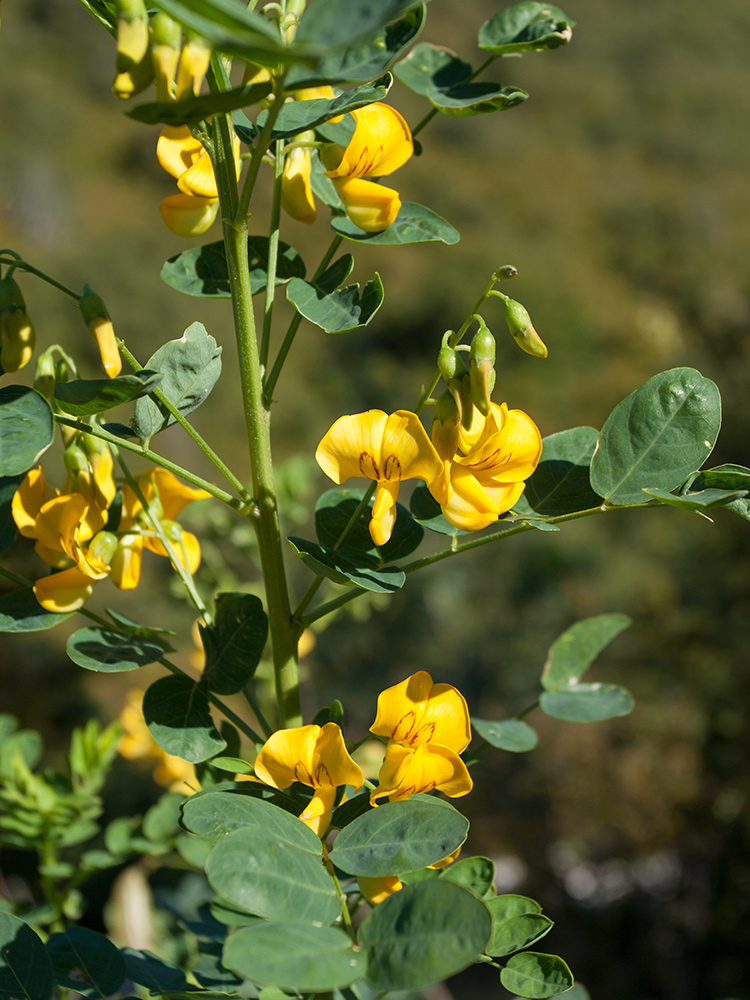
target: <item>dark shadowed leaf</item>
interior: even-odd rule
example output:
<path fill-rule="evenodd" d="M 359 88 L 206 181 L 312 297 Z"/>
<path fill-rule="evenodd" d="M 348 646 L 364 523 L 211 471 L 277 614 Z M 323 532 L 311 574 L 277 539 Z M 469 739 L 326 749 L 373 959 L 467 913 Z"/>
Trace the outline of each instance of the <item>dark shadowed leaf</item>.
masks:
<path fill-rule="evenodd" d="M 111 379 L 76 380 L 57 384 L 54 396 L 61 410 L 74 416 L 84 416 L 102 412 L 110 408 L 139 398 L 150 392 L 160 384 L 162 377 L 158 372 L 146 368 L 136 374 L 121 376 Z"/>
<path fill-rule="evenodd" d="M 143 703 L 144 716 L 151 735 L 165 752 L 196 764 L 213 756 L 225 749 L 226 744 L 213 723 L 205 690 L 186 676 L 167 676 L 159 679 L 146 690 Z"/>
<path fill-rule="evenodd" d="M 0 912 L 0 1000 L 50 1000 L 54 986 L 54 982 L 51 964 L 44 945 L 36 933 L 21 920 L 6 912 Z"/>
<path fill-rule="evenodd" d="M 514 506 L 515 512 L 524 513 L 532 511 L 545 516 L 556 516 L 601 506 L 601 498 L 590 488 L 589 469 L 598 438 L 598 432 L 592 427 L 578 427 L 544 437 L 542 454 L 538 467 L 527 483 L 521 498 Z"/>
<path fill-rule="evenodd" d="M 155 637 L 139 636 L 101 627 L 84 627 L 69 637 L 66 648 L 68 655 L 73 662 L 86 669 L 103 672 L 119 672 L 132 670 L 154 662 L 161 658 L 169 646 Z"/>
<path fill-rule="evenodd" d="M 111 996 L 121 987 L 126 975 L 125 964 L 116 946 L 105 936 L 83 927 L 73 926 L 63 932 L 54 934 L 47 941 L 47 950 L 52 964 L 55 981 L 59 987 L 72 990 L 94 1000 Z"/>
<path fill-rule="evenodd" d="M 221 92 L 205 94 L 175 101 L 152 102 L 138 105 L 125 112 L 128 116 L 138 121 L 148 124 L 163 123 L 172 126 L 179 126 L 200 121 L 220 112 L 228 112 L 260 102 L 273 88 L 269 81 Z"/>
<path fill-rule="evenodd" d="M 132 982 L 145 987 L 150 991 L 160 994 L 169 991 L 183 989 L 186 985 L 185 975 L 181 970 L 170 965 L 149 951 L 125 947 L 121 951 L 128 979 Z"/>
<path fill-rule="evenodd" d="M 55 626 L 69 619 L 72 613 L 56 613 L 48 612 L 40 606 L 31 588 L 19 588 L 6 593 L 0 596 L 0 632 L 27 632 L 44 630 Z"/>
<path fill-rule="evenodd" d="M 365 556 L 349 557 L 335 550 L 298 537 L 290 537 L 288 540 L 293 550 L 313 572 L 341 584 L 353 583 L 363 589 L 381 593 L 391 593 L 401 588 L 406 580 L 402 570 L 395 566 L 380 567 L 371 559 Z"/>
<path fill-rule="evenodd" d="M 12 513 L 12 500 L 23 478 L 21 475 L 0 478 L 0 552 L 5 552 L 13 543 L 17 533 L 17 529 Z"/>
<path fill-rule="evenodd" d="M 46 399 L 34 389 L 19 385 L 9 385 L 0 389 L 0 476 L 4 477 L 21 475 L 31 468 L 53 441 L 53 421 L 52 412 Z"/>
<path fill-rule="evenodd" d="M 268 633 L 268 621 L 261 600 L 253 595 L 241 593 L 223 593 L 216 596 L 216 608 L 214 625 L 199 627 L 206 654 L 206 662 L 203 678 L 209 689 L 220 694 L 232 694 L 241 691 L 253 676 L 260 660 Z"/>
<path fill-rule="evenodd" d="M 168 285 L 186 294 L 199 297 L 230 298 L 229 279 L 223 240 L 185 251 L 167 260 L 161 271 L 161 277 Z M 268 253 L 268 237 L 249 236 L 248 246 L 251 290 L 253 294 L 265 289 L 267 281 Z M 294 277 L 304 278 L 306 271 L 305 265 L 297 252 L 286 243 L 279 242 L 276 282 L 277 286 Z"/>
<path fill-rule="evenodd" d="M 430 493 L 426 485 L 419 483 L 413 491 L 410 500 L 410 510 L 416 521 L 428 529 L 437 533 L 457 537 L 468 533 L 455 527 L 448 522 L 443 515 L 440 506 Z"/>
<path fill-rule="evenodd" d="M 393 79 L 387 75 L 382 81 L 353 88 L 332 99 L 316 99 L 288 102 L 283 105 L 276 119 L 272 133 L 273 138 L 290 138 L 305 130 L 313 129 L 330 119 L 384 99 Z M 256 128 L 263 129 L 269 113 L 263 110 L 259 115 L 256 124 Z"/>
<path fill-rule="evenodd" d="M 373 566 L 381 561 L 394 562 L 411 554 L 420 544 L 424 536 L 423 529 L 402 505 L 397 504 L 397 516 L 391 537 L 385 545 L 378 548 L 372 541 L 368 528 L 371 508 L 371 503 L 339 548 L 340 552 L 353 558 L 364 555 L 374 560 Z M 315 509 L 315 527 L 319 542 L 325 546 L 334 548 L 365 494 L 366 490 L 344 487 L 338 487 L 327 491 L 318 499 Z"/>

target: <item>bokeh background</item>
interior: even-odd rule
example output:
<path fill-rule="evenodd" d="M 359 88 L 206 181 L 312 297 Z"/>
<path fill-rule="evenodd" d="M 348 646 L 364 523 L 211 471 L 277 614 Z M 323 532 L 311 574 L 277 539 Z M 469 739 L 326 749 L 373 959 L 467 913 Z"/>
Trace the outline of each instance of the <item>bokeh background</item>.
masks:
<path fill-rule="evenodd" d="M 337 415 L 370 407 L 410 407 L 431 370 L 441 334 L 460 323 L 496 266 L 512 262 L 520 272 L 509 291 L 526 304 L 551 353 L 544 363 L 525 356 L 504 335 L 499 307 L 484 312 L 499 336 L 497 397 L 529 412 L 545 434 L 582 424 L 600 427 L 615 404 L 658 370 L 690 365 L 718 382 L 724 401 L 724 425 L 711 463 L 750 463 L 750 275 L 750 91 L 747 61 L 750 21 L 745 0 L 709 5 L 696 0 L 567 0 L 563 9 L 578 22 L 570 47 L 497 62 L 488 75 L 530 91 L 530 100 L 508 113 L 465 119 L 437 117 L 421 135 L 425 153 L 398 172 L 401 196 L 431 206 L 461 230 L 460 244 L 356 251 L 359 281 L 381 271 L 386 302 L 369 328 L 337 339 L 305 325 L 276 397 L 275 430 L 289 530 L 304 535 L 306 507 L 327 485 L 310 460 L 316 443 Z M 584 727 L 531 716 L 541 736 L 538 750 L 522 757 L 496 751 L 476 771 L 477 790 L 460 804 L 473 822 L 470 847 L 496 858 L 500 890 L 533 895 L 558 922 L 542 948 L 564 955 L 595 1000 L 746 1000 L 750 995 L 750 838 L 748 702 L 750 626 L 750 526 L 731 512 L 717 511 L 714 524 L 679 510 L 617 513 L 519 537 L 417 575 L 393 600 L 363 598 L 332 623 L 303 662 L 308 713 L 338 697 L 346 704 L 350 736 L 365 735 L 379 690 L 419 668 L 460 687 L 477 715 L 503 719 L 534 701 L 547 647 L 573 621 L 606 611 L 625 612 L 634 623 L 600 658 L 591 678 L 625 684 L 636 697 L 636 711 L 625 719 Z M 228 304 L 181 297 L 158 277 L 162 261 L 187 246 L 163 228 L 157 206 L 173 187 L 154 157 L 157 130 L 129 120 L 111 94 L 113 42 L 74 0 L 5 0 L 0 36 L 0 242 L 74 288 L 86 280 L 105 297 L 118 330 L 141 361 L 198 318 L 224 347 L 225 379 L 194 423 L 245 478 L 240 392 L 232 380 L 233 348 Z M 61 760 L 71 726 L 93 716 L 116 718 L 134 675 L 88 675 L 66 660 L 66 627 L 24 639 L 2 636 L 1 707 L 44 731 L 51 763 Z M 258 585 L 251 539 L 244 528 L 202 504 L 186 517 L 206 537 L 202 586 Z M 103 584 L 92 607 L 115 607 L 148 624 L 165 623 L 183 636 L 178 662 L 189 663 L 191 610 L 171 591 L 165 565 L 154 559 L 138 592 L 122 595 Z M 88 377 L 97 375 L 95 351 L 73 302 L 33 278 L 22 283 L 41 343 L 58 342 L 82 358 Z M 464 58 L 477 64 L 476 28 L 498 8 L 485 0 L 433 0 L 423 40 L 449 44 Z M 144 809 L 158 792 L 146 773 L 121 765 L 108 799 L 111 816 Z M 504 997 L 490 969 L 477 969 L 447 986 L 456 997 Z M 286 220 L 283 234 L 313 267 L 326 232 Z M 161 451 L 212 476 L 189 442 L 173 429 L 159 438 Z M 390 97 L 413 124 L 426 112 L 419 99 L 397 84 Z M 11 852 L 2 865 L 8 884 L 25 877 L 30 861 Z M 18 542 L 8 557 L 13 568 L 27 567 L 28 549 Z M 304 593 L 307 571 L 291 565 L 295 595 Z M 268 207 L 262 197 L 255 211 L 260 233 Z"/>

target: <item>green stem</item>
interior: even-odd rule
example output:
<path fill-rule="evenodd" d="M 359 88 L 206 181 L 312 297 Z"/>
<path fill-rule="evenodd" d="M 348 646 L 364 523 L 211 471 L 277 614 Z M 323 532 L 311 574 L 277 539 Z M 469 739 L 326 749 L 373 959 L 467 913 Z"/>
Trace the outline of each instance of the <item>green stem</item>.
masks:
<path fill-rule="evenodd" d="M 538 698 L 534 703 L 530 705 L 516 716 L 517 719 L 522 719 L 525 717 L 537 708 L 538 708 L 540 703 Z"/>
<path fill-rule="evenodd" d="M 173 473 L 193 486 L 204 490 L 245 516 L 251 518 L 255 516 L 254 510 L 230 494 L 173 462 L 145 447 L 112 434 L 96 424 L 88 424 L 71 417 L 56 413 L 54 417 L 56 422 L 94 436 L 125 451 L 135 454 Z"/>
<path fill-rule="evenodd" d="M 324 862 L 327 870 L 334 884 L 337 895 L 340 903 L 343 921 L 346 930 L 354 942 L 356 939 L 348 906 L 346 895 L 341 888 L 340 884 L 336 875 L 334 867 L 330 860 L 327 847 L 325 841 L 321 839 L 321 844 Z"/>
<path fill-rule="evenodd" d="M 243 185 L 236 212 L 231 212 L 231 205 L 225 206 L 222 202 L 222 215 L 225 220 L 230 218 L 237 224 L 246 222 L 251 198 L 262 160 L 271 144 L 274 124 L 284 101 L 284 85 L 285 73 L 276 78 L 274 89 L 274 100 L 268 111 L 268 117 L 262 131 L 255 144 Z"/>
<path fill-rule="evenodd" d="M 268 256 L 264 305 L 264 317 L 260 351 L 260 361 L 262 378 L 267 368 L 274 307 L 280 230 L 282 178 L 285 158 L 283 154 L 283 141 L 277 140 L 275 144 L 274 176 L 272 206 L 269 233 Z"/>
<path fill-rule="evenodd" d="M 264 392 L 264 399 L 267 406 L 271 404 L 274 389 L 303 318 L 300 313 L 296 313 L 291 322 L 274 363 L 273 367 L 266 381 Z M 326 270 L 342 241 L 343 237 L 337 234 L 333 238 L 330 245 L 311 280 L 313 284 L 319 279 Z"/>
<path fill-rule="evenodd" d="M 19 257 L 11 262 L 14 267 L 18 267 L 37 276 L 49 284 L 73 298 L 77 301 L 81 298 L 81 294 L 71 289 L 67 286 L 46 274 L 46 273 L 32 266 Z M 0 254 L 5 253 L 14 253 L 13 251 L 5 250 L 0 250 Z"/>
<path fill-rule="evenodd" d="M 243 690 L 243 694 L 265 734 L 266 738 L 270 737 L 274 731 L 266 719 L 257 702 L 248 684 Z"/>
<path fill-rule="evenodd" d="M 497 540 L 537 529 L 532 524 L 524 523 L 510 528 L 455 545 L 401 567 L 406 575 L 466 551 L 497 541 Z M 547 524 L 559 524 L 610 511 L 645 508 L 654 508 L 665 505 L 659 503 L 647 502 L 611 507 L 605 505 L 547 519 Z M 350 591 L 319 607 L 311 614 L 301 619 L 299 624 L 302 628 L 306 628 L 319 619 L 336 610 L 369 591 L 358 588 Z"/>
<path fill-rule="evenodd" d="M 156 534 L 168 555 L 173 567 L 180 577 L 190 598 L 206 623 L 211 624 L 212 618 L 197 590 L 191 573 L 187 565 L 188 561 L 184 545 L 181 545 L 182 550 L 180 559 L 177 551 L 167 535 L 161 522 L 152 512 L 146 499 L 143 494 L 137 481 L 131 474 L 123 458 L 118 455 L 118 462 L 129 485 L 140 502 Z"/>
<path fill-rule="evenodd" d="M 158 386 L 151 394 L 158 400 L 228 481 L 235 489 L 245 504 L 252 504 L 252 498 L 238 478 L 231 471 L 211 447 L 178 409 L 166 396 Z M 143 370 L 143 367 L 125 345 L 122 341 L 118 340 L 118 345 L 121 355 L 136 373 Z"/>

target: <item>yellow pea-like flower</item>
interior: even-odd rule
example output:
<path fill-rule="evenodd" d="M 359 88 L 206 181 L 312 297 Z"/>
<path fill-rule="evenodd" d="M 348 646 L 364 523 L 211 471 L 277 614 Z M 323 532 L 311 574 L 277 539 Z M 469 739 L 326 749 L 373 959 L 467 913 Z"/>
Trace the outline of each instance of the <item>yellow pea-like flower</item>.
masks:
<path fill-rule="evenodd" d="M 334 723 L 326 723 L 323 727 L 312 725 L 280 730 L 273 734 L 260 751 L 254 764 L 255 776 L 265 783 L 279 789 L 289 788 L 296 781 L 315 789 L 312 798 L 299 817 L 319 836 L 323 836 L 328 829 L 338 786 L 351 784 L 358 791 L 364 782 L 363 772 L 347 752 L 340 727 Z"/>
<path fill-rule="evenodd" d="M 389 227 L 395 220 L 401 207 L 401 202 L 397 191 L 384 185 L 358 178 L 348 178 L 346 179 L 334 179 L 333 183 L 343 202 L 347 216 L 361 229 L 367 232 L 380 232 Z"/>
<path fill-rule="evenodd" d="M 396 514 L 396 501 L 402 479 L 419 478 L 426 482 L 433 492 L 447 501 L 443 464 L 416 414 L 401 410 L 389 415 L 380 410 L 374 409 L 360 414 L 343 416 L 336 421 L 321 441 L 316 452 L 316 460 L 326 475 L 339 484 L 353 476 L 362 476 L 377 482 L 369 530 L 375 545 L 384 545 L 391 536 Z"/>
<path fill-rule="evenodd" d="M 282 175 L 281 190 L 282 206 L 291 217 L 308 224 L 315 222 L 317 215 L 317 211 L 313 195 L 311 183 L 312 158 L 310 149 L 295 147 L 287 154 Z"/>
<path fill-rule="evenodd" d="M 534 422 L 521 410 L 509 410 L 506 404 L 499 405 L 492 403 L 488 417 L 476 419 L 469 433 L 462 436 L 459 449 L 450 468 L 451 496 L 446 503 L 433 493 L 441 505 L 443 514 L 452 525 L 466 531 L 479 530 L 496 521 L 500 515 L 511 509 L 523 492 L 525 483 L 537 467 L 542 451 L 541 435 Z"/>
<path fill-rule="evenodd" d="M 378 699 L 377 714 L 370 732 L 389 739 L 379 777 L 379 786 L 370 794 L 371 804 L 377 804 L 377 799 L 388 796 L 391 801 L 407 799 L 412 795 L 437 789 L 452 797 L 466 795 L 474 785 L 460 756 L 472 739 L 468 708 L 464 698 L 456 688 L 447 684 L 433 684 L 430 673 L 419 671 L 402 682 L 383 691 Z"/>

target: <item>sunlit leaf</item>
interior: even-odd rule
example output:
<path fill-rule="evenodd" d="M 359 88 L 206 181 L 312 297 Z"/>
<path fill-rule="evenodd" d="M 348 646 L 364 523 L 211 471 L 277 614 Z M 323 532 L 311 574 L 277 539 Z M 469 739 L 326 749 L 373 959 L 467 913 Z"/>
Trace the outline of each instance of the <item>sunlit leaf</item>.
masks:
<path fill-rule="evenodd" d="M 522 952 L 510 958 L 500 973 L 501 984 L 512 993 L 534 1000 L 556 996 L 573 986 L 573 977 L 566 963 L 560 957 L 530 952 Z"/>
<path fill-rule="evenodd" d="M 359 283 L 354 283 L 342 289 L 327 291 L 311 283 L 298 279 L 292 279 L 287 288 L 287 298 L 302 316 L 328 333 L 344 333 L 366 326 L 372 320 L 382 304 L 384 296 L 382 281 L 377 273 L 375 277 L 367 282 L 361 292 Z"/>
<path fill-rule="evenodd" d="M 478 37 L 478 47 L 497 55 L 514 52 L 537 51 L 556 48 L 569 42 L 572 35 L 572 27 L 576 24 L 558 7 L 535 0 L 524 0 L 519 3 L 501 10 L 481 26 Z"/>
<path fill-rule="evenodd" d="M 380 233 L 367 233 L 360 229 L 346 217 L 336 217 L 331 222 L 332 229 L 349 240 L 380 246 L 391 245 L 404 245 L 439 241 L 450 245 L 457 243 L 460 237 L 458 231 L 444 219 L 431 210 L 417 203 L 403 202 L 395 222 Z"/>
<path fill-rule="evenodd" d="M 540 708 L 549 716 L 563 721 L 578 722 L 587 722 L 602 721 L 627 715 L 633 710 L 634 700 L 628 691 L 621 687 L 610 684 L 593 683 L 595 684 L 575 684 L 552 691 L 544 691 L 540 697 Z"/>
<path fill-rule="evenodd" d="M 485 720 L 472 717 L 471 724 L 481 738 L 493 747 L 516 753 L 531 751 L 535 748 L 538 742 L 538 737 L 535 731 L 531 726 L 519 719 L 508 719 L 500 721 Z"/>

